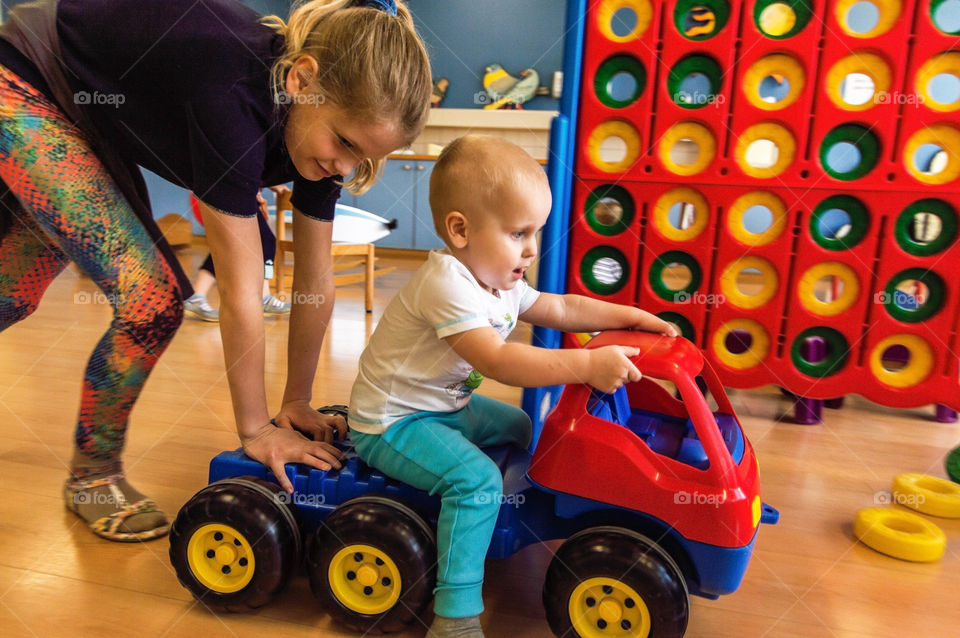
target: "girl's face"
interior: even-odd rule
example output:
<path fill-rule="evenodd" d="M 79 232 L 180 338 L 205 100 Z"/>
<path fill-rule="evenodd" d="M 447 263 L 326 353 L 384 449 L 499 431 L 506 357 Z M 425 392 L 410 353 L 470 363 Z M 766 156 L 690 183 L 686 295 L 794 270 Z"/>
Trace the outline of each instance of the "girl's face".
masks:
<path fill-rule="evenodd" d="M 316 181 L 334 175 L 348 176 L 364 158 L 378 159 L 405 144 L 397 120 L 371 120 L 354 117 L 345 109 L 325 99 L 323 95 L 316 92 L 315 85 L 303 79 L 317 77 L 316 61 L 304 55 L 288 73 L 286 88 L 290 106 L 284 132 L 285 144 L 295 167 L 303 178 Z"/>

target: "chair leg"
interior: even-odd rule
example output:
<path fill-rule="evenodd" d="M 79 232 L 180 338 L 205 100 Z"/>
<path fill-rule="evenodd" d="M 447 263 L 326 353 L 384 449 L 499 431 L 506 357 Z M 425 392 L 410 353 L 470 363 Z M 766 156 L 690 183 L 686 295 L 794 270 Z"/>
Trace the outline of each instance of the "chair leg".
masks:
<path fill-rule="evenodd" d="M 365 270 L 365 309 L 367 313 L 372 312 L 373 306 L 374 281 L 375 251 L 374 244 L 370 243 L 367 247 Z"/>

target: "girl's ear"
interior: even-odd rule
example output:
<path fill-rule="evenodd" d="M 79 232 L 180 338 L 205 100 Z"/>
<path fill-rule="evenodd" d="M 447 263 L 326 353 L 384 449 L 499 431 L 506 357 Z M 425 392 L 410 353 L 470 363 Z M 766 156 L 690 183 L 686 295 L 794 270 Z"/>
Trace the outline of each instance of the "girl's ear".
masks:
<path fill-rule="evenodd" d="M 463 249 L 467 245 L 468 241 L 469 221 L 463 213 L 459 211 L 450 211 L 444 219 L 444 223 L 447 236 L 452 247 L 459 249 Z"/>
<path fill-rule="evenodd" d="M 311 83 L 318 77 L 319 69 L 316 59 L 309 55 L 303 55 L 294 62 L 287 74 L 285 84 L 286 92 L 291 96 L 296 96 L 302 92 L 315 89 L 311 89 Z"/>

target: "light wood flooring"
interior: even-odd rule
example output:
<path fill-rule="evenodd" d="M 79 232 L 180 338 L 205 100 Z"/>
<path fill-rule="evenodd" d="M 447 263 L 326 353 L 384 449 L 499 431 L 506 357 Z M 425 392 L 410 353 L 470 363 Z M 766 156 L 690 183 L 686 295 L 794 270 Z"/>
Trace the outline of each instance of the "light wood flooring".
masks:
<path fill-rule="evenodd" d="M 688 637 L 859 638 L 960 636 L 960 520 L 936 520 L 948 536 L 948 552 L 940 562 L 914 565 L 881 555 L 853 540 L 852 523 L 857 510 L 874 505 L 876 493 L 889 490 L 893 476 L 907 471 L 944 476 L 944 455 L 960 442 L 960 425 L 934 423 L 931 409 L 893 411 L 851 396 L 842 411 L 828 411 L 823 426 L 800 426 L 789 423 L 790 405 L 775 388 L 732 392 L 733 403 L 759 456 L 764 500 L 781 510 L 781 524 L 761 529 L 752 562 L 740 590 L 717 601 L 693 599 Z M 335 626 L 313 598 L 303 574 L 271 605 L 252 615 L 214 615 L 195 602 L 177 581 L 168 560 L 166 539 L 143 544 L 117 544 L 97 539 L 63 506 L 60 491 L 66 473 L 83 365 L 109 321 L 110 311 L 90 282 L 70 268 L 53 283 L 37 313 L 0 336 L 0 637 L 65 636 L 343 637 L 353 635 Z M 153 373 L 135 409 L 125 459 L 130 479 L 173 516 L 188 498 L 206 483 L 207 463 L 218 451 L 237 447 L 217 325 L 188 318 Z M 389 299 L 417 265 L 416 259 L 384 258 L 380 264 L 399 267 L 377 281 L 375 311 L 364 313 L 361 285 L 340 288 L 315 385 L 316 403 L 346 403 L 361 349 Z M 490 638 L 550 636 L 540 602 L 542 580 L 554 545 L 531 546 L 506 561 L 488 562 L 483 623 Z M 278 407 L 284 380 L 287 319 L 267 319 L 267 391 L 273 410 Z M 486 381 L 480 391 L 507 401 L 519 401 L 521 391 Z M 180 253 L 191 273 L 204 254 L 199 244 Z M 424 628 L 418 625 L 402 636 L 424 636 Z"/>

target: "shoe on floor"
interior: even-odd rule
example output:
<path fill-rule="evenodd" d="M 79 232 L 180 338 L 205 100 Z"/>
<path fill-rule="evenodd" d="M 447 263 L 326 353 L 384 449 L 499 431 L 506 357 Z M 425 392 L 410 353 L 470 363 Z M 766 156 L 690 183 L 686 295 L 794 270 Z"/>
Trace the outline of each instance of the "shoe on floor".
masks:
<path fill-rule="evenodd" d="M 263 312 L 264 316 L 276 316 L 289 314 L 291 311 L 291 305 L 282 301 L 273 295 L 269 294 L 263 298 Z"/>
<path fill-rule="evenodd" d="M 212 322 L 218 322 L 219 318 L 219 314 L 217 310 L 212 307 L 204 295 L 195 294 L 184 301 L 184 310 L 188 313 L 202 320 Z"/>
<path fill-rule="evenodd" d="M 162 537 L 168 533 L 170 525 L 166 517 L 153 500 L 146 497 L 130 486 L 121 472 L 112 475 L 82 479 L 68 479 L 63 490 L 65 507 L 85 521 L 93 533 L 108 540 L 123 542 L 145 541 Z"/>

